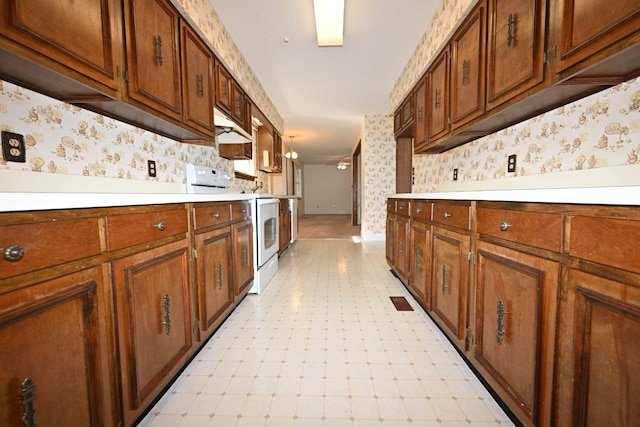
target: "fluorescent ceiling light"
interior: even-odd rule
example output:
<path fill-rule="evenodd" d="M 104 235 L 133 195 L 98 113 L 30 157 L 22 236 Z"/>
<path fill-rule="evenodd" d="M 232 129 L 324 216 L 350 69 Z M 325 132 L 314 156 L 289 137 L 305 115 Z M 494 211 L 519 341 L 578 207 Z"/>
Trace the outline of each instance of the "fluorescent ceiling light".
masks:
<path fill-rule="evenodd" d="M 343 46 L 344 9 L 344 0 L 314 0 L 314 9 L 317 37 L 318 46 Z"/>

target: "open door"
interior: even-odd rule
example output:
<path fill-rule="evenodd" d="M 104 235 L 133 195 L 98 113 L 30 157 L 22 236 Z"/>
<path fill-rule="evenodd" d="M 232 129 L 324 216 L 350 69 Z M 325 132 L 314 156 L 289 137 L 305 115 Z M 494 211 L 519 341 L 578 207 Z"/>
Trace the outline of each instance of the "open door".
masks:
<path fill-rule="evenodd" d="M 357 146 L 352 155 L 352 192 L 352 225 L 356 226 L 361 224 L 361 172 L 360 174 L 361 166 L 361 141 L 359 141 Z"/>

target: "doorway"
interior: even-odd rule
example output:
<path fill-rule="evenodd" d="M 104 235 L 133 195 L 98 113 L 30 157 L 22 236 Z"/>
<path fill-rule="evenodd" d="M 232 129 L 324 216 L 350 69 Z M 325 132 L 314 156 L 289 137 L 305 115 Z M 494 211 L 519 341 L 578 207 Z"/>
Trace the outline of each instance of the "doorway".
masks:
<path fill-rule="evenodd" d="M 361 141 L 359 141 L 352 155 L 352 205 L 352 225 L 355 226 L 361 225 L 361 176 L 360 172 L 361 168 Z"/>

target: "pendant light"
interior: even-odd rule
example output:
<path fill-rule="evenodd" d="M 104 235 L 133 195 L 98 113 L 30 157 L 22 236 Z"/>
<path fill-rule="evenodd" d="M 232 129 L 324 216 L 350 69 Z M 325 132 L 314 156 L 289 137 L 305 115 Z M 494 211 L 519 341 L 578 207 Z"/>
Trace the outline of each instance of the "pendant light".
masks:
<path fill-rule="evenodd" d="M 298 158 L 298 154 L 293 149 L 293 140 L 294 136 L 289 136 L 290 138 L 290 147 L 289 151 L 285 153 L 285 157 L 291 159 L 296 159 Z"/>

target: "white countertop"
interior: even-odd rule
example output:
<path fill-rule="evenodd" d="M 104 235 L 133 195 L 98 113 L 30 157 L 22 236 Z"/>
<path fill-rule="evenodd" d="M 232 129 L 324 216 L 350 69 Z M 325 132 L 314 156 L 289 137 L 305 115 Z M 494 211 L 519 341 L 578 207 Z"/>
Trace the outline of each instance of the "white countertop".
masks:
<path fill-rule="evenodd" d="M 251 200 L 258 197 L 279 197 L 274 195 L 229 193 L 225 194 L 175 194 L 127 193 L 123 194 L 107 193 L 22 193 L 0 192 L 0 212 L 43 210 L 104 207 L 161 204 L 196 202 Z"/>
<path fill-rule="evenodd" d="M 640 186 L 620 186 L 616 187 L 557 188 L 549 189 L 527 189 L 460 191 L 424 193 L 412 193 L 396 194 L 390 197 L 411 199 L 450 200 L 502 201 L 580 204 L 592 204 L 640 206 Z"/>

